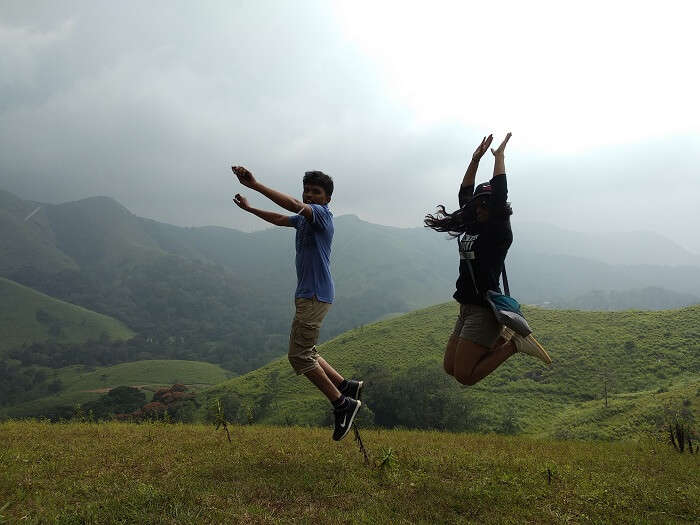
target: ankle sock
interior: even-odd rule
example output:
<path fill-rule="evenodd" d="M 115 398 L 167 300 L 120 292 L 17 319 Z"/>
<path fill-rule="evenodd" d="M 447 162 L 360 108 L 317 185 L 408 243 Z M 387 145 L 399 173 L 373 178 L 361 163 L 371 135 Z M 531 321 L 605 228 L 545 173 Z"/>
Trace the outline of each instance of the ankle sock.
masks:
<path fill-rule="evenodd" d="M 337 388 L 341 393 L 345 393 L 349 385 L 349 383 L 346 379 L 342 379 L 344 380 L 339 384 Z"/>
<path fill-rule="evenodd" d="M 522 352 L 520 345 L 520 341 L 517 336 L 513 336 L 510 341 L 515 349 L 515 351 L 514 353 Z"/>
<path fill-rule="evenodd" d="M 336 400 L 331 402 L 335 410 L 344 408 L 345 404 L 346 404 L 346 400 L 345 396 L 341 394 L 341 396 Z"/>

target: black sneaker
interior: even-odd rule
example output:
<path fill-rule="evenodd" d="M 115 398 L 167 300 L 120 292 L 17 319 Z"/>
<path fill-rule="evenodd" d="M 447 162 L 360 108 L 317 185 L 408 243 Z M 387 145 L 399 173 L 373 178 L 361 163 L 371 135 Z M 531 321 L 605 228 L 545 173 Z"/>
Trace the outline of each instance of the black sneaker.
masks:
<path fill-rule="evenodd" d="M 347 380 L 347 385 L 344 391 L 340 392 L 345 396 L 350 397 L 356 400 L 360 400 L 361 396 L 361 392 L 363 387 L 363 381 L 353 380 Z"/>
<path fill-rule="evenodd" d="M 333 436 L 333 440 L 338 441 L 345 437 L 350 430 L 355 417 L 362 404 L 361 401 L 346 397 L 346 401 L 344 404 L 343 408 L 337 409 L 334 410 L 335 420 L 335 426 Z"/>

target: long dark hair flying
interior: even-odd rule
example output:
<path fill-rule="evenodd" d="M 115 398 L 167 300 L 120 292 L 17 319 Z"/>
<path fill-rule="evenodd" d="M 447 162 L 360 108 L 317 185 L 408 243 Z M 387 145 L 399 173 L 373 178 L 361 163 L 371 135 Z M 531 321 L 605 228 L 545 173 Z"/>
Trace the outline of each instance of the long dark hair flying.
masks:
<path fill-rule="evenodd" d="M 424 221 L 424 226 L 439 232 L 445 232 L 453 237 L 457 237 L 466 232 L 478 229 L 478 223 L 476 217 L 476 199 L 472 199 L 462 207 L 451 213 L 447 212 L 443 205 L 438 205 L 436 214 L 426 214 Z M 489 220 L 506 220 L 513 212 L 510 203 L 506 202 L 501 209 L 489 209 L 490 215 Z"/>

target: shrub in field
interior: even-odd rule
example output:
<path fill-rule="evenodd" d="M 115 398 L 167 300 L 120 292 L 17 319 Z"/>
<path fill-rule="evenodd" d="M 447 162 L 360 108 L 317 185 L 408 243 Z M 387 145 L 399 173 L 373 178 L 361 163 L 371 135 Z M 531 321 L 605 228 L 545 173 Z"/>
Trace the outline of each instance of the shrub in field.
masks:
<path fill-rule="evenodd" d="M 197 404 L 194 398 L 194 394 L 186 391 L 188 388 L 181 384 L 177 384 L 170 388 L 162 388 L 156 391 L 151 402 L 144 405 L 145 395 L 139 391 L 141 398 L 141 402 L 135 407 L 128 410 L 117 412 L 115 418 L 121 420 L 152 420 L 156 419 L 168 422 L 181 421 L 188 421 L 191 419 Z M 130 388 L 128 387 L 118 387 L 121 388 Z M 138 390 L 132 388 L 129 390 Z"/>
<path fill-rule="evenodd" d="M 144 403 L 146 398 L 144 393 L 140 390 L 136 388 L 125 386 L 120 386 L 112 389 L 95 401 L 84 404 L 82 408 L 86 413 L 92 411 L 95 418 L 100 419 L 107 418 L 113 414 L 120 414 L 129 413 L 139 409 Z"/>
<path fill-rule="evenodd" d="M 166 405 L 157 401 L 153 402 L 153 401 L 143 406 L 140 410 L 133 413 L 134 416 L 138 418 L 151 419 L 158 419 L 167 409 Z"/>
<path fill-rule="evenodd" d="M 379 367 L 368 368 L 360 373 L 373 387 L 367 391 L 366 397 L 367 405 L 374 414 L 374 423 L 379 426 L 393 428 L 397 427 L 462 431 L 475 429 L 478 425 L 480 418 L 475 405 L 463 397 L 459 388 L 443 371 L 436 367 L 415 367 L 398 374 L 393 373 L 387 369 Z"/>

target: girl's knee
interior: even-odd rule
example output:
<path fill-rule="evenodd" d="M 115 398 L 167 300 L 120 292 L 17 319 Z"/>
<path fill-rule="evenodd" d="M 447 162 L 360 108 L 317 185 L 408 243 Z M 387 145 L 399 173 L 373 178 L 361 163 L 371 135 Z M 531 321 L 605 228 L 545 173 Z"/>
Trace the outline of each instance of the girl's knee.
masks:
<path fill-rule="evenodd" d="M 472 375 L 467 375 L 456 373 L 454 374 L 450 374 L 461 384 L 467 386 L 471 386 L 475 385 L 479 380 L 478 379 L 474 379 Z"/>
<path fill-rule="evenodd" d="M 448 375 L 453 376 L 454 374 L 454 368 L 455 356 L 457 344 L 457 339 L 455 336 L 451 336 L 446 347 L 444 356 L 443 361 L 443 368 Z"/>
<path fill-rule="evenodd" d="M 444 370 L 449 376 L 453 376 L 454 370 L 453 372 L 453 367 L 452 363 L 444 362 L 443 365 Z"/>

